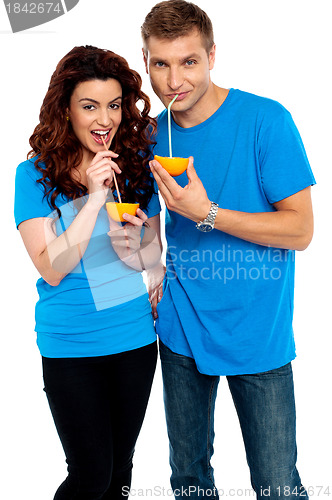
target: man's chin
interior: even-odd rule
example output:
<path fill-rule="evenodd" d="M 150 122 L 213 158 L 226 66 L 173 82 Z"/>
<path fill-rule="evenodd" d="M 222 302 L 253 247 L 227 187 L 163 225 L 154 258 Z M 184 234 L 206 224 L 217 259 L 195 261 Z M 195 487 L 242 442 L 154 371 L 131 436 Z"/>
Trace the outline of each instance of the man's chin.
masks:
<path fill-rule="evenodd" d="M 179 103 L 179 105 L 173 108 L 173 105 L 172 107 L 172 111 L 175 113 L 184 113 L 188 112 L 192 109 L 192 105 L 189 103 Z"/>
<path fill-rule="evenodd" d="M 181 100 L 177 101 L 176 101 L 173 103 L 171 108 L 173 112 L 184 112 L 190 110 L 192 106 L 192 103 L 188 96 L 187 96 Z M 166 103 L 165 106 L 167 107 Z"/>

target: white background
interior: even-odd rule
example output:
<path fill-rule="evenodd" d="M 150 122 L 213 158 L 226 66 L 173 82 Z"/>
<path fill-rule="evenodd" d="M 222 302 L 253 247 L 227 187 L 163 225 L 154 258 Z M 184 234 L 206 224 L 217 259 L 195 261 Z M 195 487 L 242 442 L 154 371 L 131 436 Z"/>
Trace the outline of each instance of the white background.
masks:
<path fill-rule="evenodd" d="M 235 0 L 229 1 L 197 0 L 197 4 L 207 11 L 214 23 L 217 52 L 217 63 L 212 75 L 214 82 L 226 88 L 234 87 L 278 100 L 291 112 L 303 139 L 317 182 L 313 190 L 315 218 L 315 238 L 306 252 L 297 254 L 296 295 L 294 324 L 298 357 L 293 364 L 296 390 L 298 419 L 298 465 L 304 484 L 313 487 L 313 498 L 328 500 L 327 486 L 332 494 L 331 461 L 331 352 L 331 268 L 330 264 L 331 236 L 331 158 L 330 147 L 332 136 L 330 2 L 326 0 Z M 5 500 L 51 500 L 56 489 L 66 475 L 66 464 L 43 391 L 40 357 L 35 343 L 34 322 L 34 306 L 37 299 L 35 285 L 38 275 L 27 255 L 15 226 L 13 216 L 14 175 L 17 164 L 24 160 L 29 149 L 28 140 L 37 122 L 40 106 L 56 64 L 74 45 L 91 44 L 118 52 L 143 76 L 144 90 L 151 96 L 154 116 L 161 111 L 162 105 L 152 93 L 141 56 L 140 28 L 145 16 L 155 2 L 150 0 L 100 0 L 96 1 L 80 0 L 79 4 L 67 14 L 45 25 L 17 34 L 11 33 L 4 6 L 0 4 L 1 110 L 1 174 L 3 190 L 1 208 L 3 228 L 1 250 L 2 273 L 1 358 L 1 471 L 0 496 Z M 137 444 L 132 487 L 141 498 L 171 497 L 169 486 L 168 445 L 163 411 L 161 378 L 159 364 L 144 425 Z M 239 497 L 249 496 L 250 481 L 238 421 L 228 392 L 226 380 L 222 378 L 217 399 L 215 453 L 213 460 L 217 487 L 226 491 L 225 495 Z"/>

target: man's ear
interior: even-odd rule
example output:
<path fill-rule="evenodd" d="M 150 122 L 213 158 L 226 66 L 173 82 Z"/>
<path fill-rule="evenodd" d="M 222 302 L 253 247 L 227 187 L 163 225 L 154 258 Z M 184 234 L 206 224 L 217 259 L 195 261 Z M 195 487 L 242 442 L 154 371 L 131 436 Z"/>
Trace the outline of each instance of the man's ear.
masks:
<path fill-rule="evenodd" d="M 146 52 L 144 48 L 142 48 L 143 58 L 146 70 L 146 73 L 149 74 L 148 67 L 147 53 Z"/>
<path fill-rule="evenodd" d="M 211 71 L 214 67 L 216 54 L 216 44 L 214 44 L 211 49 L 209 53 L 209 68 Z"/>

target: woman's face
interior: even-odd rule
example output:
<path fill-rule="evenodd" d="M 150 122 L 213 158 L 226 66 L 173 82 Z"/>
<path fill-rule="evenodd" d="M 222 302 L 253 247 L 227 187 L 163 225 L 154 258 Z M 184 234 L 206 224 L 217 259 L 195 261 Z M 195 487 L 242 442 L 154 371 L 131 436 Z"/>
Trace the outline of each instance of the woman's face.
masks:
<path fill-rule="evenodd" d="M 121 122 L 122 114 L 121 106 L 122 96 L 122 89 L 120 83 L 116 80 L 111 78 L 104 81 L 99 79 L 83 82 L 77 85 L 72 94 L 68 111 L 68 115 L 74 132 L 82 146 L 85 159 L 92 159 L 97 152 L 105 149 L 102 138 L 104 139 L 109 148 Z"/>

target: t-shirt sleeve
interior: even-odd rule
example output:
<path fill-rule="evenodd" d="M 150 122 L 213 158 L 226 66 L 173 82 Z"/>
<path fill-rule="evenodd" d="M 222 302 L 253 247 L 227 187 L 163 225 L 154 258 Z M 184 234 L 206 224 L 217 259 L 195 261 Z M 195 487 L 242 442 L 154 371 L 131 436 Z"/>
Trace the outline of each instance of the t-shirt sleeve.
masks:
<path fill-rule="evenodd" d="M 290 196 L 316 183 L 308 160 L 302 140 L 290 113 L 283 106 L 278 107 L 272 114 L 269 113 L 263 120 L 258 140 L 258 150 L 261 172 L 261 178 L 262 186 L 268 201 L 272 204 Z"/>
<path fill-rule="evenodd" d="M 150 218 L 160 213 L 161 209 L 158 192 L 158 186 L 155 180 L 154 181 L 154 189 L 155 193 L 152 196 L 147 207 L 144 211 L 148 217 L 149 218 Z"/>
<path fill-rule="evenodd" d="M 44 196 L 44 186 L 36 182 L 42 175 L 34 168 L 33 162 L 27 161 L 22 163 L 17 167 L 15 179 L 15 188 L 14 211 L 14 215 L 17 228 L 21 222 L 34 218 L 51 216 L 52 210 L 49 205 L 47 200 Z"/>

